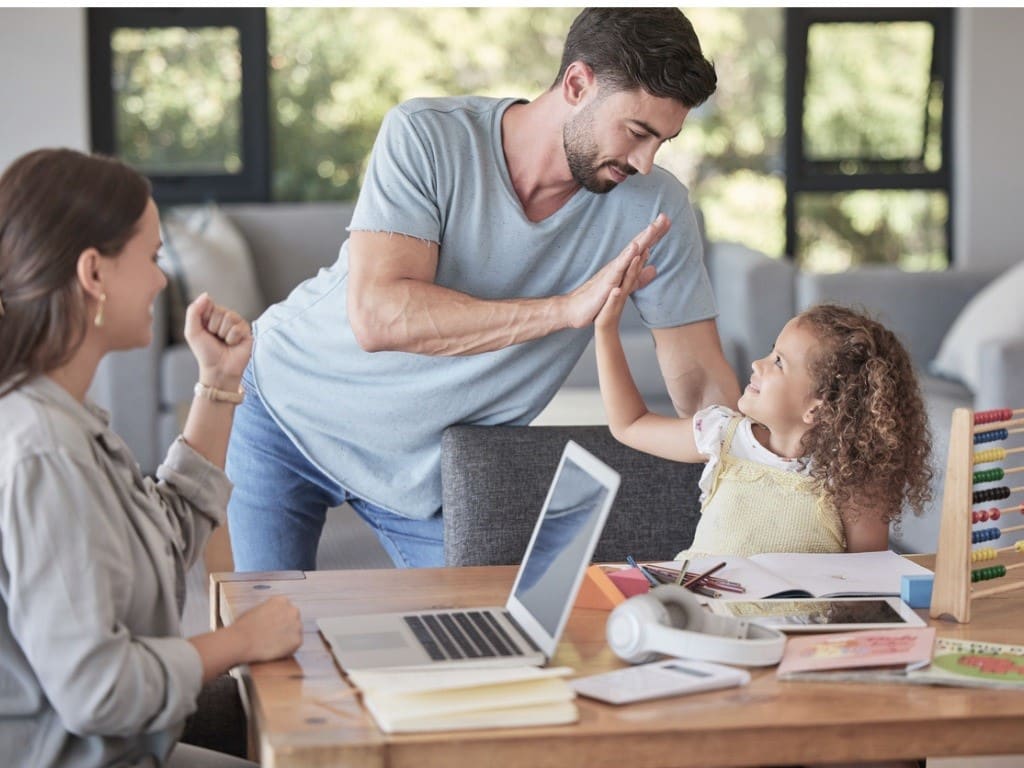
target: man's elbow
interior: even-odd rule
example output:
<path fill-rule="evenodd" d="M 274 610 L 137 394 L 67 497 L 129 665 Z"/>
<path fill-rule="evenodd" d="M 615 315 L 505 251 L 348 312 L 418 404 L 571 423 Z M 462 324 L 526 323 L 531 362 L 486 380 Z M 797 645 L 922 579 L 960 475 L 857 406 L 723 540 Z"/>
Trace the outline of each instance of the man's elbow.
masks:
<path fill-rule="evenodd" d="M 349 322 L 354 338 L 361 349 L 367 352 L 374 352 L 385 351 L 393 348 L 384 323 L 382 323 L 377 313 L 372 310 L 369 302 L 363 301 L 350 302 L 348 309 Z"/>

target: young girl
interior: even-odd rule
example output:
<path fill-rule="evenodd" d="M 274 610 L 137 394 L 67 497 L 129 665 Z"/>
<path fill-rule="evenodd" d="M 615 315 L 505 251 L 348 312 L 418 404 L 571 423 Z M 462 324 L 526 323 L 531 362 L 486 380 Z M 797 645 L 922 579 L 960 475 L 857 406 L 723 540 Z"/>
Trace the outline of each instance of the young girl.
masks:
<path fill-rule="evenodd" d="M 738 401 L 738 413 L 724 406 L 710 406 L 690 418 L 665 417 L 648 411 L 634 383 L 617 333 L 621 310 L 645 263 L 645 255 L 636 256 L 619 288 L 612 292 L 595 321 L 599 383 L 613 436 L 633 448 L 676 461 L 708 463 L 700 479 L 702 515 L 687 555 L 748 555 L 764 552 L 854 552 L 887 549 L 889 524 L 898 520 L 905 502 L 918 515 L 929 496 L 929 437 L 925 410 L 909 357 L 894 335 L 874 320 L 844 307 L 819 304 L 786 323 L 769 355 L 753 363 L 751 380 Z"/>
<path fill-rule="evenodd" d="M 160 244 L 159 216 L 146 179 L 121 162 L 67 150 L 37 150 L 14 161 L 0 178 L 0 643 L 0 747 L 3 764 L 25 766 L 164 766 L 205 768 L 254 764 L 177 742 L 187 716 L 195 710 L 201 686 L 236 665 L 291 655 L 301 643 L 302 625 L 298 609 L 280 596 L 249 610 L 229 626 L 187 640 L 181 637 L 180 613 L 186 569 L 201 555 L 210 531 L 223 520 L 230 486 L 222 468 L 241 376 L 250 356 L 252 337 L 246 320 L 201 295 L 187 310 L 184 334 L 200 370 L 197 392 L 181 437 L 171 446 L 155 480 L 143 477 L 123 441 L 109 429 L 107 416 L 86 395 L 101 360 L 108 352 L 145 346 L 152 339 L 152 302 L 167 283 L 155 260 Z"/>

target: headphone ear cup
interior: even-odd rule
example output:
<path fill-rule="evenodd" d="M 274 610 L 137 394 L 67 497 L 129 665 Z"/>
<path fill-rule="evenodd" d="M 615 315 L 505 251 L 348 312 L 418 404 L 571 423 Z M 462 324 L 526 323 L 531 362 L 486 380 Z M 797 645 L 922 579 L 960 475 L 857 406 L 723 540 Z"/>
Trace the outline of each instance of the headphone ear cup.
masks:
<path fill-rule="evenodd" d="M 633 596 L 614 608 L 606 623 L 606 638 L 610 648 L 620 658 L 631 663 L 641 663 L 655 659 L 658 654 L 650 648 L 649 633 L 646 628 L 652 624 L 669 626 L 671 620 L 663 604 L 652 593 Z"/>
<path fill-rule="evenodd" d="M 678 629 L 701 632 L 706 623 L 707 613 L 693 594 L 682 586 L 666 584 L 656 587 L 648 594 L 656 599 L 662 604 L 669 619 L 669 626 Z"/>

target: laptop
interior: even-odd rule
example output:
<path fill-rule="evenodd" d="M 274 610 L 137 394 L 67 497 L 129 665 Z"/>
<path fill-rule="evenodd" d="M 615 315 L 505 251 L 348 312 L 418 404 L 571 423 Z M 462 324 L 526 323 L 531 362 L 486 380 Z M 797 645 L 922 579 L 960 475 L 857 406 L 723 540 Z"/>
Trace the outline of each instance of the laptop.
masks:
<path fill-rule="evenodd" d="M 339 616 L 319 619 L 317 624 L 343 670 L 544 665 L 551 656 L 563 632 L 583 578 L 610 511 L 620 480 L 619 474 L 571 440 L 566 445 L 505 606 Z"/>

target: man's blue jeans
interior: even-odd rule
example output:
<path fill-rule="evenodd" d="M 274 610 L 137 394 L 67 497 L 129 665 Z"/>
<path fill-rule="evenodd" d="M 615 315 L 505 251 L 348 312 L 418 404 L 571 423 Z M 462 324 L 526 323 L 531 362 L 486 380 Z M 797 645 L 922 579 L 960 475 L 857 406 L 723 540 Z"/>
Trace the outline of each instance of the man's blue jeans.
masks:
<path fill-rule="evenodd" d="M 362 519 L 368 523 L 395 564 L 400 567 L 437 567 L 443 565 L 443 526 L 440 512 L 425 520 L 405 518 L 355 496 L 311 463 L 280 428 L 266 409 L 247 368 L 243 378 L 247 398 L 236 410 L 228 451 L 226 471 L 234 486 L 228 509 L 229 529 L 235 567 L 238 571 L 287 570 L 315 570 L 316 552 L 328 508 L 348 502 Z"/>

